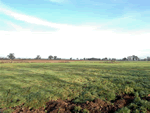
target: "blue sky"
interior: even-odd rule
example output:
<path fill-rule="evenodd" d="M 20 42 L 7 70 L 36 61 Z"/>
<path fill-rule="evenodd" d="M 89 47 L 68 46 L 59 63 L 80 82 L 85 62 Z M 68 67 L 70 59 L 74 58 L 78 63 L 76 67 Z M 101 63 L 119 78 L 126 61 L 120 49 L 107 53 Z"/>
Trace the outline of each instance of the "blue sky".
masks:
<path fill-rule="evenodd" d="M 91 57 L 102 58 L 106 57 L 111 58 L 121 58 L 126 57 L 132 55 L 136 55 L 143 58 L 150 56 L 150 48 L 149 44 L 150 40 L 150 1 L 148 0 L 107 0 L 0 0 L 0 39 L 2 43 L 0 45 L 0 57 L 6 57 L 10 53 L 14 53 L 16 57 L 30 58 L 34 58 L 39 54 L 42 58 L 46 58 L 50 55 L 55 55 L 62 58 L 87 58 Z"/>

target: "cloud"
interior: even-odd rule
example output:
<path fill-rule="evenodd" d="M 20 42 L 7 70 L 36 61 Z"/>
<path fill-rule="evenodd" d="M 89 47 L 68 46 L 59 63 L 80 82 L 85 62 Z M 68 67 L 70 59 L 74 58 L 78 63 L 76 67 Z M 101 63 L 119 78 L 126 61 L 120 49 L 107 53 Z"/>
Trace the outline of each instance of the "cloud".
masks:
<path fill-rule="evenodd" d="M 8 15 L 18 20 L 24 21 L 32 24 L 42 25 L 49 26 L 56 28 L 59 28 L 63 26 L 63 25 L 56 24 L 45 21 L 42 20 L 31 16 L 29 16 L 22 14 L 16 13 L 6 9 L 2 8 L 0 8 L 0 11 L 7 15 Z"/>
<path fill-rule="evenodd" d="M 36 31 L 32 32 L 32 28 L 25 29 L 24 27 L 17 24 L 9 21 L 5 21 L 6 23 L 16 29 L 16 31 L 0 31 L 1 37 L 4 37 L 0 40 L 7 43 L 11 48 L 5 48 L 5 51 L 13 52 L 17 54 L 23 54 L 22 58 L 25 54 L 31 55 L 33 55 L 28 57 L 33 57 L 37 55 L 37 54 L 41 54 L 44 56 L 48 56 L 50 50 L 51 54 L 66 58 L 66 56 L 71 57 L 73 56 L 76 57 L 80 56 L 80 58 L 87 57 L 111 57 L 120 58 L 135 54 L 136 55 L 140 55 L 141 50 L 140 52 L 139 50 L 150 49 L 148 39 L 149 41 L 150 34 L 150 30 L 142 29 L 144 30 L 128 31 L 122 31 L 118 29 L 103 29 L 104 26 L 118 21 L 122 19 L 122 20 L 132 18 L 132 17 L 125 15 L 117 19 L 111 20 L 107 23 L 105 23 L 102 25 L 82 25 L 78 26 L 65 24 L 60 24 L 54 23 L 47 21 L 31 16 L 15 12 L 2 7 L 1 6 L 0 11 L 3 13 L 17 20 L 23 21 L 34 25 L 39 25 L 51 27 L 58 29 L 56 31 L 40 32 L 41 31 L 36 32 Z M 0 48 L 1 48 L 5 47 L 5 43 L 1 43 L 3 44 L 0 44 Z M 147 52 L 143 52 L 144 55 L 149 53 Z"/>
<path fill-rule="evenodd" d="M 4 22 L 11 26 L 17 31 L 23 31 L 24 29 L 22 27 L 15 24 L 9 21 L 6 21 Z"/>
<path fill-rule="evenodd" d="M 7 15 L 12 17 L 16 19 L 16 20 L 20 20 L 28 23 L 39 25 L 47 26 L 59 29 L 67 29 L 67 30 L 71 29 L 78 30 L 78 31 L 82 29 L 87 30 L 91 30 L 96 28 L 94 26 L 94 28 L 90 26 L 79 26 L 81 27 L 71 25 L 63 24 L 59 24 L 53 23 L 40 19 L 39 19 L 35 17 L 30 16 L 23 14 L 17 13 L 10 10 L 8 10 L 4 8 L 0 8 L 0 11 Z"/>

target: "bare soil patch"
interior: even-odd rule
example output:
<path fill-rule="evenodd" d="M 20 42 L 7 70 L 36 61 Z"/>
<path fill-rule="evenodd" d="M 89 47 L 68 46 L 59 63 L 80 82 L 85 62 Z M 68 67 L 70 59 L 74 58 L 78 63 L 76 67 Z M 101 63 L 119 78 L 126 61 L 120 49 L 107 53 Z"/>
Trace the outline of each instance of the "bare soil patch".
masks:
<path fill-rule="evenodd" d="M 55 100 L 51 100 L 48 102 L 44 104 L 46 104 L 46 108 L 44 110 L 44 106 L 43 108 L 35 109 L 34 108 L 30 109 L 29 110 L 29 106 L 28 108 L 22 107 L 24 104 L 23 102 L 23 104 L 19 106 L 14 107 L 10 108 L 14 110 L 14 112 L 12 113 L 59 113 L 57 112 L 62 113 L 77 113 L 77 112 L 76 110 L 75 112 L 75 107 L 80 106 L 81 110 L 79 111 L 78 112 L 78 113 L 83 113 L 83 109 L 87 109 L 89 112 L 90 113 L 101 113 L 99 112 L 106 113 L 113 113 L 119 109 L 123 107 L 128 105 L 133 102 L 134 98 L 135 98 L 134 95 L 130 94 L 132 95 L 126 95 L 118 96 L 117 95 L 116 100 L 112 101 L 114 102 L 107 103 L 104 101 L 100 99 L 96 99 L 90 102 L 88 101 L 85 103 L 77 103 L 77 104 L 73 102 L 73 98 L 72 100 L 64 100 L 64 101 L 60 99 Z M 114 103 L 114 105 L 111 105 L 111 103 Z M 44 111 L 47 110 L 47 112 Z M 147 112 L 149 112 L 148 110 Z M 2 112 L 2 109 L 1 110 Z"/>
<path fill-rule="evenodd" d="M 10 60 L 0 60 L 0 63 L 67 63 L 77 61 L 83 61 L 81 60 L 16 60 L 16 59 L 12 61 Z"/>
<path fill-rule="evenodd" d="M 16 59 L 12 61 L 10 60 L 0 60 L 1 65 L 2 64 L 7 63 L 66 63 L 78 61 L 86 61 L 90 63 L 95 63 L 95 61 L 94 61 L 80 60 L 37 60 L 31 59 L 33 60 L 26 60 Z M 107 62 L 101 61 L 96 61 L 98 63 L 121 63 L 119 62 L 109 62 L 111 61 Z"/>

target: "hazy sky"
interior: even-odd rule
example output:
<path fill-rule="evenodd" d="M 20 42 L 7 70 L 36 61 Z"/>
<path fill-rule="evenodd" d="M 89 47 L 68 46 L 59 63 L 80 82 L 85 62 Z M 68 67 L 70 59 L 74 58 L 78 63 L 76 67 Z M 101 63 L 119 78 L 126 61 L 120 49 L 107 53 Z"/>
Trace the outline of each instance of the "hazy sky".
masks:
<path fill-rule="evenodd" d="M 30 58 L 34 58 L 39 54 L 42 58 L 46 58 L 50 55 L 56 56 L 60 58 L 88 58 L 93 57 L 98 58 L 102 58 L 106 57 L 111 58 L 121 58 L 126 57 L 131 55 L 135 55 L 141 58 L 144 58 L 150 55 L 150 0 L 85 0 L 0 0 L 0 57 L 6 57 L 10 53 L 14 53 L 16 57 Z"/>

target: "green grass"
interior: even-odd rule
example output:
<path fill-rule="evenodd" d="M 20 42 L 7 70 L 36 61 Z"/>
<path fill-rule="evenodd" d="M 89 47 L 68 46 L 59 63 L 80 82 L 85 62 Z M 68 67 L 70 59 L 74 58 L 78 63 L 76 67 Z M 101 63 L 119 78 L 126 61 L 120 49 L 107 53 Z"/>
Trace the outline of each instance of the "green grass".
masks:
<path fill-rule="evenodd" d="M 0 108 L 11 107 L 25 103 L 25 106 L 35 107 L 36 108 L 44 106 L 47 101 L 51 99 L 55 100 L 59 98 L 63 99 L 71 99 L 75 98 L 74 102 L 79 103 L 95 100 L 93 99 L 98 98 L 108 101 L 114 100 L 116 95 L 116 94 L 131 93 L 138 93 L 140 97 L 144 97 L 150 95 L 150 62 L 145 61 L 133 62 L 123 62 L 111 64 L 112 63 L 100 63 L 96 61 L 79 61 L 81 62 L 61 63 L 45 63 L 47 64 L 41 63 L 8 63 L 0 65 Z M 17 100 L 18 99 L 21 101 L 17 102 Z"/>

